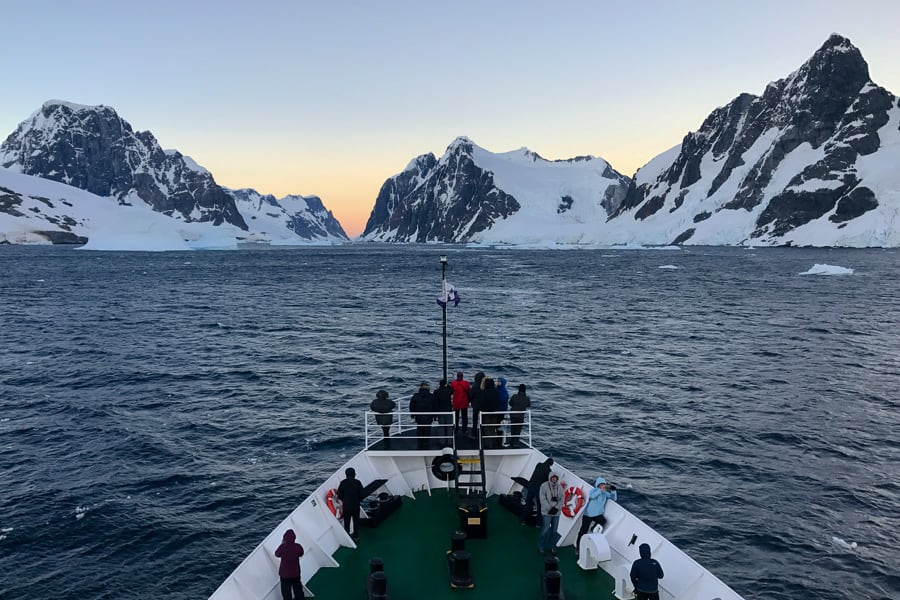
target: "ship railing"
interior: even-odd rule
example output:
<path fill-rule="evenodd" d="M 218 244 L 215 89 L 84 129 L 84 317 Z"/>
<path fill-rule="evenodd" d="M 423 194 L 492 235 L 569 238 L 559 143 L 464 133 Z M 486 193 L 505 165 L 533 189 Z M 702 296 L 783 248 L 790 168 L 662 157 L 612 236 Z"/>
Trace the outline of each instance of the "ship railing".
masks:
<path fill-rule="evenodd" d="M 412 413 L 401 411 L 386 413 L 365 411 L 365 443 L 367 448 L 383 438 L 383 426 L 377 423 L 377 417 L 391 415 L 391 422 L 388 426 L 388 436 L 421 441 L 431 449 L 451 448 L 456 449 L 456 441 L 454 433 L 454 412 L 426 412 Z M 517 448 L 531 447 L 532 439 L 532 418 L 531 411 L 513 411 L 479 412 L 477 426 L 479 432 L 478 441 L 483 449 Z M 416 422 L 416 416 L 431 416 L 430 422 L 422 424 Z"/>
<path fill-rule="evenodd" d="M 481 433 L 480 438 L 483 449 L 513 448 L 531 446 L 531 411 L 498 411 L 490 412 L 480 411 L 478 417 L 478 428 Z"/>
<path fill-rule="evenodd" d="M 365 416 L 365 428 L 366 448 L 383 438 L 383 426 L 377 423 L 376 417 L 390 415 L 392 420 L 388 430 L 390 437 L 400 437 L 421 441 L 432 449 L 438 449 L 446 447 L 455 448 L 454 423 L 454 413 L 437 411 L 412 413 L 400 411 L 385 413 L 366 411 Z M 416 422 L 416 416 L 432 417 L 430 422 L 421 424 Z M 420 434 L 420 428 L 427 429 L 427 434 Z"/>

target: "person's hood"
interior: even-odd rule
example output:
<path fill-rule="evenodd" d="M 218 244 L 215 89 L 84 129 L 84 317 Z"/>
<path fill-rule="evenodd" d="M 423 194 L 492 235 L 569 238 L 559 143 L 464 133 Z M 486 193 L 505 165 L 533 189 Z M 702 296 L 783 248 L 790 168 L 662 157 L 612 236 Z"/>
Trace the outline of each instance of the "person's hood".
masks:
<path fill-rule="evenodd" d="M 293 529 L 288 529 L 283 536 L 283 542 L 292 543 L 296 541 L 296 535 Z"/>
<path fill-rule="evenodd" d="M 554 477 L 560 478 L 560 476 L 558 472 L 551 470 L 548 476 L 548 481 Z"/>
<path fill-rule="evenodd" d="M 500 387 L 505 387 L 507 384 L 507 380 L 503 377 L 499 377 L 499 381 Z"/>
<path fill-rule="evenodd" d="M 651 549 L 648 543 L 642 543 L 639 547 L 639 551 L 641 558 L 648 559 L 651 557 Z"/>
<path fill-rule="evenodd" d="M 608 482 L 602 477 L 598 477 L 595 482 L 595 487 L 599 487 L 602 484 L 604 484 Z"/>

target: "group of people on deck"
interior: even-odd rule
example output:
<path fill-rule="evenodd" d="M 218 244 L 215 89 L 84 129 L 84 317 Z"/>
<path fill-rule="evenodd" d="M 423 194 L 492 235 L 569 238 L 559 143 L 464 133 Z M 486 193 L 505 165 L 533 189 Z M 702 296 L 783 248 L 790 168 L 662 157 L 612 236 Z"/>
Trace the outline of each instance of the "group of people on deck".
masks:
<path fill-rule="evenodd" d="M 409 401 L 409 410 L 416 424 L 416 439 L 418 449 L 430 449 L 434 440 L 441 448 L 450 437 L 452 424 L 452 434 L 469 436 L 476 439 L 481 436 L 484 448 L 523 447 L 522 436 L 526 411 L 532 406 L 525 384 L 519 384 L 517 393 L 510 396 L 505 377 L 492 378 L 479 371 L 469 383 L 462 372 L 457 372 L 454 380 L 448 383 L 445 379 L 440 380 L 437 388 L 433 393 L 428 382 L 422 382 Z M 382 427 L 386 449 L 390 447 L 390 431 L 393 421 L 392 412 L 398 407 L 385 390 L 379 390 L 370 405 L 371 410 L 376 413 L 375 419 L 377 424 Z M 508 415 L 510 428 L 508 441 L 504 442 L 501 424 Z M 470 430 L 469 407 L 472 411 Z"/>

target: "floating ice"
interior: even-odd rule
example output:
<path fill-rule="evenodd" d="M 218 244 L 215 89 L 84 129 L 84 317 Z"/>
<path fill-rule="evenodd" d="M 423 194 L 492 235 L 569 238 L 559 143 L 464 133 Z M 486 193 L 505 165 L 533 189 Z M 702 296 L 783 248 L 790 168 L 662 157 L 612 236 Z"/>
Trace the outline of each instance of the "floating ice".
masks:
<path fill-rule="evenodd" d="M 825 264 L 814 264 L 812 268 L 805 272 L 799 273 L 801 275 L 851 275 L 854 273 L 853 269 Z"/>
<path fill-rule="evenodd" d="M 75 516 L 76 520 L 78 520 L 82 519 L 89 509 L 86 507 L 77 506 L 75 510 Z"/>
<path fill-rule="evenodd" d="M 859 545 L 855 542 L 851 542 L 849 543 L 843 539 L 836 536 L 832 536 L 832 543 L 836 546 L 844 549 L 851 550 L 855 550 Z"/>
<path fill-rule="evenodd" d="M 660 269 L 666 269 L 673 270 L 681 268 L 675 265 L 663 265 L 658 267 Z"/>

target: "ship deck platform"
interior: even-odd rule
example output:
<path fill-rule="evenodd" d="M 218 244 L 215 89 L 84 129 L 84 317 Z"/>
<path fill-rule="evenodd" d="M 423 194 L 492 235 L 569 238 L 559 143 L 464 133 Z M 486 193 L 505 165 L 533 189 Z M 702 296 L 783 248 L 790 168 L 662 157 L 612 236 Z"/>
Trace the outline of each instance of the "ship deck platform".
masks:
<path fill-rule="evenodd" d="M 383 560 L 389 600 L 452 599 L 474 600 L 512 598 L 519 600 L 541 600 L 545 557 L 537 549 L 539 527 L 520 525 L 519 518 L 499 503 L 499 495 L 487 497 L 487 537 L 465 539 L 465 550 L 470 553 L 470 573 L 474 587 L 466 589 L 451 587 L 447 553 L 451 547 L 451 534 L 461 528 L 454 490 L 417 491 L 414 498 L 403 497 L 401 507 L 375 528 L 361 527 L 357 548 L 341 547 L 334 555 L 339 567 L 320 569 L 306 584 L 317 600 L 367 598 L 366 584 L 370 571 L 370 559 L 377 558 Z M 583 571 L 576 563 L 577 557 L 573 546 L 557 549 L 564 600 L 613 600 L 614 579 L 601 569 Z"/>

